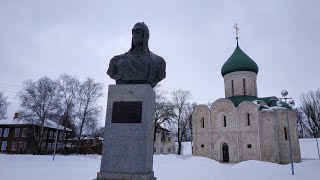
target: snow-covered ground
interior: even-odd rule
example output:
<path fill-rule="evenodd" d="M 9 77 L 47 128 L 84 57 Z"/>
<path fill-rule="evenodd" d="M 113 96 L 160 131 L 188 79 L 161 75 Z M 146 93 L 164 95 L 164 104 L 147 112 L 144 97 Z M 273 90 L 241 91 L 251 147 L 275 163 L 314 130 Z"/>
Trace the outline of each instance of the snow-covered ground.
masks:
<path fill-rule="evenodd" d="M 179 156 L 175 155 L 154 155 L 154 172 L 158 180 L 257 180 L 266 180 L 307 179 L 319 179 L 320 175 L 320 161 L 318 157 L 315 141 L 314 139 L 301 139 L 300 145 L 303 161 L 294 165 L 296 176 L 291 175 L 290 165 L 282 165 L 257 161 L 247 161 L 236 164 L 223 164 L 207 158 L 191 156 L 191 152 L 190 143 L 184 143 L 184 155 Z M 101 156 L 95 155 L 78 156 L 74 155 L 70 156 L 65 156 L 57 155 L 55 161 L 52 161 L 52 156 L 16 155 L 10 155 L 0 154 L 0 180 L 7 180 L 31 179 L 36 180 L 68 180 L 72 179 L 81 180 L 87 180 L 94 179 L 99 169 Z"/>
<path fill-rule="evenodd" d="M 319 159 L 317 148 L 316 140 L 312 138 L 308 139 L 300 139 L 299 141 L 300 143 L 300 147 L 302 159 Z M 320 138 L 318 138 L 319 147 L 320 149 Z"/>

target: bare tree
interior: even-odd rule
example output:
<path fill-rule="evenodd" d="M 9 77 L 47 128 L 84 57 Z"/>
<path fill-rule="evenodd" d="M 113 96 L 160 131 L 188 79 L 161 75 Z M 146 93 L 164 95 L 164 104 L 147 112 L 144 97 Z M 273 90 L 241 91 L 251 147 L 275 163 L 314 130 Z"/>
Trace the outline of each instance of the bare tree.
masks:
<path fill-rule="evenodd" d="M 301 103 L 300 108 L 306 117 L 306 119 L 305 123 L 306 129 L 310 134 L 312 137 L 317 138 L 319 137 L 320 133 L 320 89 L 316 91 L 310 91 L 307 93 L 303 93 L 301 96 Z"/>
<path fill-rule="evenodd" d="M 46 120 L 56 115 L 58 102 L 57 85 L 54 81 L 47 77 L 41 77 L 38 81 L 34 82 L 31 80 L 26 80 L 23 86 L 23 90 L 18 94 L 21 103 L 23 118 L 29 121 L 34 125 L 34 137 L 38 144 L 37 149 L 38 147 L 38 153 L 40 153 L 40 147 L 42 142 L 44 125 Z M 35 125 L 40 126 L 40 129 L 35 126 Z"/>
<path fill-rule="evenodd" d="M 319 147 L 318 143 L 318 139 L 320 135 L 320 89 L 319 89 L 315 91 L 310 91 L 307 93 L 303 93 L 301 96 L 301 103 L 300 108 L 301 110 L 304 114 L 306 118 L 304 122 L 304 125 L 309 134 L 313 137 L 316 138 L 318 152 L 319 158 L 320 159 Z"/>
<path fill-rule="evenodd" d="M 303 112 L 299 109 L 295 109 L 294 111 L 296 112 L 297 116 L 297 120 L 298 132 L 299 138 L 303 138 L 306 137 L 306 131 L 307 131 L 305 126 L 304 123 L 304 116 Z"/>
<path fill-rule="evenodd" d="M 183 116 L 184 120 L 184 126 L 183 126 L 185 133 L 184 131 L 184 135 L 183 140 L 186 141 L 192 141 L 192 116 L 193 112 L 197 105 L 198 104 L 194 102 L 192 103 L 188 103 L 186 104 Z"/>
<path fill-rule="evenodd" d="M 104 129 L 106 128 L 102 127 L 97 127 L 92 134 L 92 136 L 96 138 L 100 137 L 104 137 Z"/>
<path fill-rule="evenodd" d="M 77 96 L 79 93 L 80 86 L 80 82 L 77 78 L 66 74 L 62 74 L 57 81 L 59 94 L 59 114 L 62 115 L 60 124 L 64 126 L 63 133 L 63 135 L 66 129 L 67 128 L 71 128 L 69 129 L 75 130 L 74 126 L 75 108 Z"/>
<path fill-rule="evenodd" d="M 185 106 L 187 105 L 187 101 L 191 98 L 191 94 L 189 91 L 185 91 L 181 89 L 180 89 L 172 92 L 172 103 L 174 111 L 174 113 L 173 120 L 174 118 L 176 125 L 177 123 L 177 132 L 178 146 L 178 150 L 177 152 L 179 156 L 181 153 L 182 145 L 181 141 L 182 143 L 182 126 L 185 125 L 184 118 L 183 120 L 184 111 L 186 110 Z"/>
<path fill-rule="evenodd" d="M 161 124 L 168 123 L 166 124 L 171 125 L 172 124 L 171 119 L 173 116 L 174 115 L 173 108 L 172 104 L 165 98 L 165 92 L 161 90 L 160 86 L 162 86 L 159 83 L 158 85 L 154 87 L 155 95 L 155 104 L 156 108 L 155 115 L 155 127 L 154 136 L 159 129 L 161 129 Z"/>
<path fill-rule="evenodd" d="M 78 122 L 78 143 L 77 154 L 79 153 L 80 145 L 80 140 L 82 135 L 84 131 L 88 131 L 91 130 L 96 127 L 97 123 L 97 119 L 102 109 L 98 104 L 98 102 L 99 98 L 103 96 L 102 89 L 103 91 L 102 84 L 101 84 L 90 78 L 88 78 L 81 84 L 80 89 L 78 96 L 78 100 L 77 104 L 76 111 Z"/>
<path fill-rule="evenodd" d="M 7 108 L 9 104 L 7 101 L 7 98 L 9 97 L 4 96 L 2 92 L 0 92 L 0 119 L 6 119 L 7 117 Z"/>

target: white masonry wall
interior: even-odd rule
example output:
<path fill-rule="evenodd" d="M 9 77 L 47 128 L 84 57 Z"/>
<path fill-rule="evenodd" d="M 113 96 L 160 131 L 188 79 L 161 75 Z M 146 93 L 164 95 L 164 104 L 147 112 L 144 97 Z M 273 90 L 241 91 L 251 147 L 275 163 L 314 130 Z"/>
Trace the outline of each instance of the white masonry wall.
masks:
<path fill-rule="evenodd" d="M 243 95 L 254 96 L 258 96 L 257 91 L 257 84 L 256 80 L 257 74 L 253 72 L 247 71 L 239 71 L 235 72 L 229 73 L 224 76 L 225 93 L 225 97 L 238 96 Z M 244 95 L 244 90 L 243 79 L 245 79 L 245 93 Z M 233 81 L 233 94 L 232 91 L 232 79 Z"/>

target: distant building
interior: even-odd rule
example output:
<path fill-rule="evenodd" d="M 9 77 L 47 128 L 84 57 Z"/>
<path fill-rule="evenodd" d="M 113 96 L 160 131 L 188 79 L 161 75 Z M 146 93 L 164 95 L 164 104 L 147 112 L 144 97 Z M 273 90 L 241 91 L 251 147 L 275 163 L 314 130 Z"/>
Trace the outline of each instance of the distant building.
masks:
<path fill-rule="evenodd" d="M 101 137 L 81 137 L 80 140 L 80 144 L 79 143 L 79 139 L 77 138 L 72 138 L 67 140 L 67 144 L 66 147 L 68 148 L 74 153 L 77 151 L 78 143 L 80 146 L 79 153 L 82 154 L 101 154 L 102 152 L 103 138 Z"/>
<path fill-rule="evenodd" d="M 0 120 L 0 153 L 24 154 L 37 153 L 37 148 L 38 144 L 35 138 L 34 133 L 36 132 L 38 137 L 39 136 L 37 132 L 39 132 L 40 126 L 24 119 L 18 117 L 18 113 L 16 113 L 13 119 L 8 119 Z M 48 154 L 53 153 L 55 145 L 55 139 L 57 135 L 58 135 L 56 152 L 60 152 L 65 148 L 68 135 L 71 131 L 71 129 L 65 127 L 60 125 L 59 126 L 54 122 L 50 120 L 46 120 L 44 126 L 43 137 L 43 141 L 40 148 L 40 154 Z M 59 131 L 57 134 L 57 128 L 58 127 Z M 65 130 L 64 134 L 63 132 L 64 128 Z"/>
<path fill-rule="evenodd" d="M 237 44 L 235 51 L 225 63 L 221 69 L 221 73 L 224 79 L 225 91 L 225 98 L 221 98 L 217 100 L 209 107 L 206 105 L 201 105 L 197 106 L 193 113 L 193 155 L 211 158 L 221 162 L 239 162 L 247 160 L 259 160 L 285 164 L 290 162 L 289 154 L 288 131 L 286 111 L 285 107 L 277 107 L 278 98 L 274 96 L 266 97 L 258 97 L 257 82 L 258 66 L 252 59 L 243 52 Z M 301 157 L 297 129 L 297 117 L 295 112 L 290 108 L 288 112 L 290 131 L 290 135 L 292 143 L 293 162 L 301 162 Z"/>
<path fill-rule="evenodd" d="M 169 131 L 169 130 L 162 128 L 156 132 L 154 144 L 154 154 L 174 154 L 175 152 L 175 138 L 174 134 Z"/>

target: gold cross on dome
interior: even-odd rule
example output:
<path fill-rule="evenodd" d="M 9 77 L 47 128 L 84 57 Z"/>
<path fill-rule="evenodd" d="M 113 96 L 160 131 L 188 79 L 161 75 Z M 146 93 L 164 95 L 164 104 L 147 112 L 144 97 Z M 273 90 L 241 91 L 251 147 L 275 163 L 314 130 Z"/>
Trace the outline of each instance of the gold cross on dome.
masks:
<path fill-rule="evenodd" d="M 239 35 L 239 33 L 238 35 L 239 31 L 239 28 L 236 22 L 234 26 L 234 27 L 236 31 L 236 38 L 238 41 Z"/>

